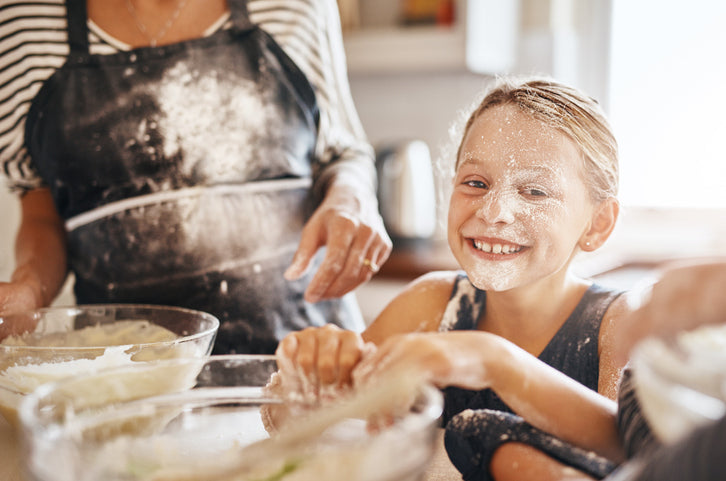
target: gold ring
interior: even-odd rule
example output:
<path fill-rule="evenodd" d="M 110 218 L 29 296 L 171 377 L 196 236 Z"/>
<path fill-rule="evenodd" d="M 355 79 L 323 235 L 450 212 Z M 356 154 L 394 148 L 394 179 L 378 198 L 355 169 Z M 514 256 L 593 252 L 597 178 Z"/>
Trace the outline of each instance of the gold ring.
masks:
<path fill-rule="evenodd" d="M 379 270 L 379 266 L 375 263 L 370 260 L 370 259 L 367 258 L 363 260 L 362 265 L 370 269 L 373 273 L 377 273 Z"/>

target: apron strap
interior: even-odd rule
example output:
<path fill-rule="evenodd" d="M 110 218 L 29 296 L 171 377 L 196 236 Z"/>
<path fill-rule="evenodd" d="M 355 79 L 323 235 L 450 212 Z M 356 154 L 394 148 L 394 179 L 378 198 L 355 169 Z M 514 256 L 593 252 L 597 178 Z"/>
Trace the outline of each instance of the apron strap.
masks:
<path fill-rule="evenodd" d="M 242 30 L 246 30 L 254 27 L 254 24 L 250 21 L 247 6 L 247 0 L 228 0 L 228 7 L 230 10 L 230 17 L 235 27 Z"/>
<path fill-rule="evenodd" d="M 89 46 L 87 24 L 87 19 L 86 0 L 66 0 L 68 32 L 68 40 L 71 54 L 80 55 L 89 54 Z"/>

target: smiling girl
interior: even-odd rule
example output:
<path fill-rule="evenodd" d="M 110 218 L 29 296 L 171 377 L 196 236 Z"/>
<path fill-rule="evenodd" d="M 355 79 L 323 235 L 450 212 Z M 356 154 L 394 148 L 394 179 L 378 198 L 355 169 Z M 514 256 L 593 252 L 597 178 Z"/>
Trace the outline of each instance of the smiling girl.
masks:
<path fill-rule="evenodd" d="M 499 80 L 469 117 L 457 153 L 448 216 L 448 243 L 463 272 L 434 272 L 417 279 L 395 298 L 361 336 L 332 327 L 309 329 L 286 337 L 278 348 L 282 369 L 307 379 L 296 384 L 318 393 L 332 385 L 362 384 L 380 372 L 400 366 L 414 367 L 428 380 L 445 390 L 446 444 L 451 459 L 467 480 L 503 476 L 513 466 L 531 466 L 540 475 L 560 464 L 522 445 L 523 459 L 492 458 L 500 444 L 509 441 L 533 444 L 559 461 L 596 476 L 604 476 L 622 457 L 614 428 L 615 394 L 623 365 L 614 358 L 611 335 L 616 320 L 629 310 L 624 295 L 572 274 L 570 267 L 578 252 L 596 250 L 605 243 L 615 225 L 620 207 L 616 199 L 618 171 L 616 142 L 598 103 L 575 89 L 548 79 L 510 79 Z M 595 452 L 603 458 L 561 444 L 560 439 Z M 377 346 L 375 353 L 363 355 L 367 341 Z"/>

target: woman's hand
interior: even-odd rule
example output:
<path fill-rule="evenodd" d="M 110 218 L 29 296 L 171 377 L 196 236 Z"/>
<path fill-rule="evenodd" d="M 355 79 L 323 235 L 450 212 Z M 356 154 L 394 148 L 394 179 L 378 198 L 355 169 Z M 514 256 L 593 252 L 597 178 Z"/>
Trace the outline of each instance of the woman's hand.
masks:
<path fill-rule="evenodd" d="M 32 310 L 49 305 L 61 289 L 65 280 L 67 271 L 66 236 L 64 223 L 56 211 L 49 189 L 40 188 L 27 192 L 21 199 L 21 220 L 15 243 L 15 268 L 10 281 L 0 283 L 0 315 L 23 311 Z M 12 329 L 6 325 L 3 329 Z"/>
<path fill-rule="evenodd" d="M 634 312 L 618 323 L 615 344 L 619 358 L 625 359 L 633 347 L 642 339 L 652 335 L 667 336 L 683 330 L 689 330 L 708 324 L 723 323 L 726 309 L 726 296 L 724 292 L 726 285 L 726 258 L 697 261 L 685 261 L 667 266 L 660 280 L 653 285 L 651 289 L 642 296 L 642 305 Z"/>
<path fill-rule="evenodd" d="M 0 317 L 15 313 L 33 310 L 41 306 L 36 289 L 26 283 L 16 282 L 0 282 Z M 18 335 L 33 328 L 33 325 L 25 324 L 11 324 L 6 320 L 0 320 L 0 340 L 12 335 Z"/>
<path fill-rule="evenodd" d="M 324 299 L 340 297 L 370 279 L 387 259 L 392 249 L 392 243 L 384 228 L 382 219 L 377 209 L 377 202 L 373 193 L 365 192 L 364 187 L 357 187 L 355 182 L 338 182 L 330 186 L 323 201 L 303 229 L 300 244 L 292 263 L 284 275 L 288 279 L 296 279 L 304 274 L 318 249 L 325 246 L 326 250 L 325 258 L 307 288 L 305 298 L 310 302 L 317 302 Z"/>
<path fill-rule="evenodd" d="M 320 328 L 312 327 L 289 334 L 279 344 L 276 353 L 284 390 L 287 395 L 302 394 L 304 402 L 315 403 L 326 397 L 333 397 L 351 387 L 353 370 L 367 352 L 374 349 L 372 344 L 365 344 L 360 334 L 340 328 L 331 324 Z"/>
<path fill-rule="evenodd" d="M 37 289 L 26 283 L 20 282 L 0 282 L 0 316 L 19 312 L 33 310 L 41 306 L 42 303 Z"/>

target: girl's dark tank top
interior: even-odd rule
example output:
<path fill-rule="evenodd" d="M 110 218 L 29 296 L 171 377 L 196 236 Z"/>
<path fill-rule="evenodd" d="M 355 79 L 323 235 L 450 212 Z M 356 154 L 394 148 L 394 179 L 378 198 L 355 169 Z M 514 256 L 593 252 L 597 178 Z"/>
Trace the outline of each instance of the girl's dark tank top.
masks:
<path fill-rule="evenodd" d="M 600 327 L 603 316 L 613 301 L 620 295 L 622 291 L 593 284 L 588 289 L 563 325 L 538 357 L 542 361 L 569 376 L 592 390 L 597 391 L 599 378 L 599 362 L 598 343 Z M 476 330 L 477 322 L 486 305 L 486 292 L 474 287 L 465 274 L 460 274 L 456 280 L 439 331 L 462 330 Z M 491 389 L 473 391 L 451 387 L 444 390 L 445 399 L 444 422 L 465 409 L 490 409 L 513 412 Z"/>

